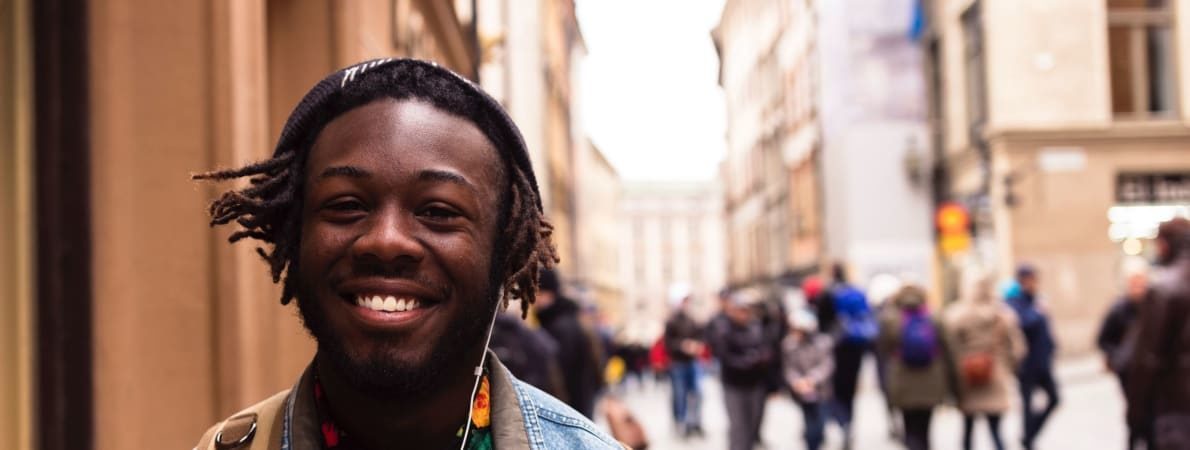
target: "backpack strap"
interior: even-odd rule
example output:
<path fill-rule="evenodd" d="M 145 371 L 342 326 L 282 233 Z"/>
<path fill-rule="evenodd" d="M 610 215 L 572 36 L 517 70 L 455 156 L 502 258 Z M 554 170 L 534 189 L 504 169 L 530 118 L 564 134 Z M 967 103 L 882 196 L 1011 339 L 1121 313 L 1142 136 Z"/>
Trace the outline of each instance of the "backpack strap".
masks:
<path fill-rule="evenodd" d="M 261 402 L 242 410 L 207 430 L 194 450 L 266 450 L 279 447 L 280 429 L 279 424 L 290 390 L 285 390 Z"/>

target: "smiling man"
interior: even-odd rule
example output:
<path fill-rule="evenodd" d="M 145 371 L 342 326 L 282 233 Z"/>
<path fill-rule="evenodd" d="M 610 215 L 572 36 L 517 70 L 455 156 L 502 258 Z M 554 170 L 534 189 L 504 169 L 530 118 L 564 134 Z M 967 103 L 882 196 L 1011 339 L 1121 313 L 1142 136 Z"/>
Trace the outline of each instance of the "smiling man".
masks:
<path fill-rule="evenodd" d="M 528 154 L 518 130 L 499 105 L 470 82 L 449 71 L 423 61 L 386 59 L 362 63 L 328 76 L 305 96 L 285 125 L 272 159 L 244 167 L 201 174 L 194 178 L 214 180 L 249 179 L 248 187 L 226 193 L 211 205 L 212 226 L 235 223 L 240 227 L 229 240 L 255 239 L 265 243 L 258 251 L 270 265 L 274 281 L 283 283 L 281 303 L 296 299 L 305 325 L 318 344 L 317 355 L 293 387 L 210 428 L 197 449 L 473 449 L 618 448 L 622 447 L 570 407 L 514 378 L 486 349 L 492 319 L 512 298 L 534 300 L 539 270 L 553 264 L 555 257 Z"/>

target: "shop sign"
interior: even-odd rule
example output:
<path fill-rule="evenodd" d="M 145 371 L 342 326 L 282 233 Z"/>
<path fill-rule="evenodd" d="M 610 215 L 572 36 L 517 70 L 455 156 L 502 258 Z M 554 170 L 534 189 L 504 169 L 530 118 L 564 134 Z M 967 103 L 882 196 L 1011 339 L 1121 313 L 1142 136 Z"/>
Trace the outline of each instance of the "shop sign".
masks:
<path fill-rule="evenodd" d="M 1042 171 L 1051 173 L 1074 172 L 1078 172 L 1084 170 L 1087 165 L 1087 157 L 1085 149 L 1078 147 L 1045 147 L 1040 150 L 1038 157 L 1038 165 Z"/>
<path fill-rule="evenodd" d="M 1117 175 L 1116 192 L 1116 204 L 1185 204 L 1190 203 L 1190 172 L 1165 172 L 1163 173 L 1121 173 Z"/>

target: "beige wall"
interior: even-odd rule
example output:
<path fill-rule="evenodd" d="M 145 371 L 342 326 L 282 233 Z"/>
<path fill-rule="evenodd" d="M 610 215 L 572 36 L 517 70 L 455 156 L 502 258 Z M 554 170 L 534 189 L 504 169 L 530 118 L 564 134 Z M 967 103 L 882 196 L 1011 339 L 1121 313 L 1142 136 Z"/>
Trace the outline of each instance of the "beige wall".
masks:
<path fill-rule="evenodd" d="M 983 7 L 990 129 L 1103 128 L 1112 122 L 1107 40 L 1107 1 L 1091 0 L 1053 0 L 1041 2 L 1028 0 L 983 0 Z M 953 152 L 968 146 L 968 120 L 961 15 L 972 4 L 972 0 L 941 0 L 934 12 L 943 41 L 946 143 L 947 149 Z M 1190 70 L 1185 69 L 1190 49 L 1190 0 L 1172 0 L 1175 14 L 1178 67 L 1176 73 L 1180 83 L 1183 122 L 1190 123 L 1185 104 L 1190 106 Z"/>
<path fill-rule="evenodd" d="M 16 450 L 32 449 L 32 367 L 33 363 L 31 298 L 33 294 L 32 222 L 31 99 L 31 76 L 29 6 L 24 0 L 0 0 L 0 436 L 7 436 L 9 446 Z"/>
<path fill-rule="evenodd" d="M 1001 245 L 1002 275 L 1008 275 L 1014 262 L 1029 262 L 1037 265 L 1041 275 L 1041 293 L 1054 318 L 1054 329 L 1064 354 L 1092 352 L 1097 328 L 1107 309 L 1120 293 L 1119 268 L 1123 255 L 1119 245 L 1109 240 L 1107 211 L 1115 202 L 1116 174 L 1129 171 L 1148 172 L 1190 171 L 1190 131 L 1175 128 L 1141 137 L 1126 127 L 1117 127 L 1112 131 L 1086 136 L 1076 135 L 1039 137 L 1022 135 L 993 144 L 1001 167 L 1029 168 L 1014 189 L 1020 201 L 1017 206 L 999 210 L 1005 226 L 996 232 Z M 1083 148 L 1088 160 L 1084 169 L 1065 172 L 1044 172 L 1037 168 L 1038 154 L 1052 147 Z M 1003 190 L 997 190 L 994 198 L 1002 198 Z"/>
<path fill-rule="evenodd" d="M 268 281 L 266 268 L 246 245 L 231 249 L 225 242 L 228 230 L 209 230 L 204 207 L 221 187 L 194 184 L 188 174 L 213 167 L 237 165 L 267 156 L 274 132 L 267 128 L 264 42 L 265 6 L 262 1 L 162 3 L 144 0 L 122 0 L 92 8 L 90 23 L 93 160 L 94 334 L 96 449 L 185 448 L 213 421 L 289 385 L 309 355 L 311 345 L 289 313 L 276 306 L 277 291 Z"/>
<path fill-rule="evenodd" d="M 470 73 L 469 57 L 452 47 L 462 42 L 461 28 L 443 29 L 442 17 L 454 17 L 450 7 L 423 1 L 394 2 L 423 19 L 421 32 L 393 33 L 391 18 L 393 1 L 355 0 L 331 3 L 260 0 L 159 2 L 148 0 L 112 0 L 91 7 L 90 21 L 93 212 L 96 449 L 188 448 L 213 422 L 292 384 L 312 355 L 313 345 L 300 326 L 295 308 L 278 306 L 278 290 L 250 243 L 230 247 L 225 240 L 231 230 L 207 228 L 206 203 L 233 184 L 213 185 L 190 182 L 189 174 L 216 167 L 236 166 L 268 157 L 285 117 L 309 87 L 332 70 L 366 58 L 404 54 L 434 59 L 462 73 Z"/>
<path fill-rule="evenodd" d="M 1106 0 L 984 0 L 983 5 L 989 109 L 989 128 L 1038 128 L 1104 126 L 1111 120 L 1111 109 L 1107 62 Z"/>
<path fill-rule="evenodd" d="M 1175 75 L 1178 80 L 1181 99 L 1180 115 L 1183 123 L 1190 125 L 1190 0 L 1174 0 L 1170 2 L 1174 6 L 1176 28 L 1175 33 L 1175 57 L 1177 64 L 1175 68 Z"/>

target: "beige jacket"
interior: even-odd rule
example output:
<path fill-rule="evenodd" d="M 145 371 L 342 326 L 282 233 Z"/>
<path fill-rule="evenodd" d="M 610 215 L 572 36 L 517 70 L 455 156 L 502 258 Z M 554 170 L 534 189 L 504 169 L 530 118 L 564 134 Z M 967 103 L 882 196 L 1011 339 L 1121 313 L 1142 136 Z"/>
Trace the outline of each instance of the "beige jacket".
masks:
<path fill-rule="evenodd" d="M 959 410 L 969 414 L 996 414 L 1003 413 L 1010 409 L 1015 391 L 1015 370 L 1025 356 L 1026 345 L 1014 312 L 1002 301 L 994 297 L 989 289 L 981 292 L 972 293 L 947 309 L 944 319 L 949 350 L 956 365 L 960 365 L 966 356 L 979 352 L 989 353 L 993 358 L 993 374 L 990 382 L 982 386 L 971 386 L 962 378 L 961 369 L 957 370 L 957 393 Z"/>

